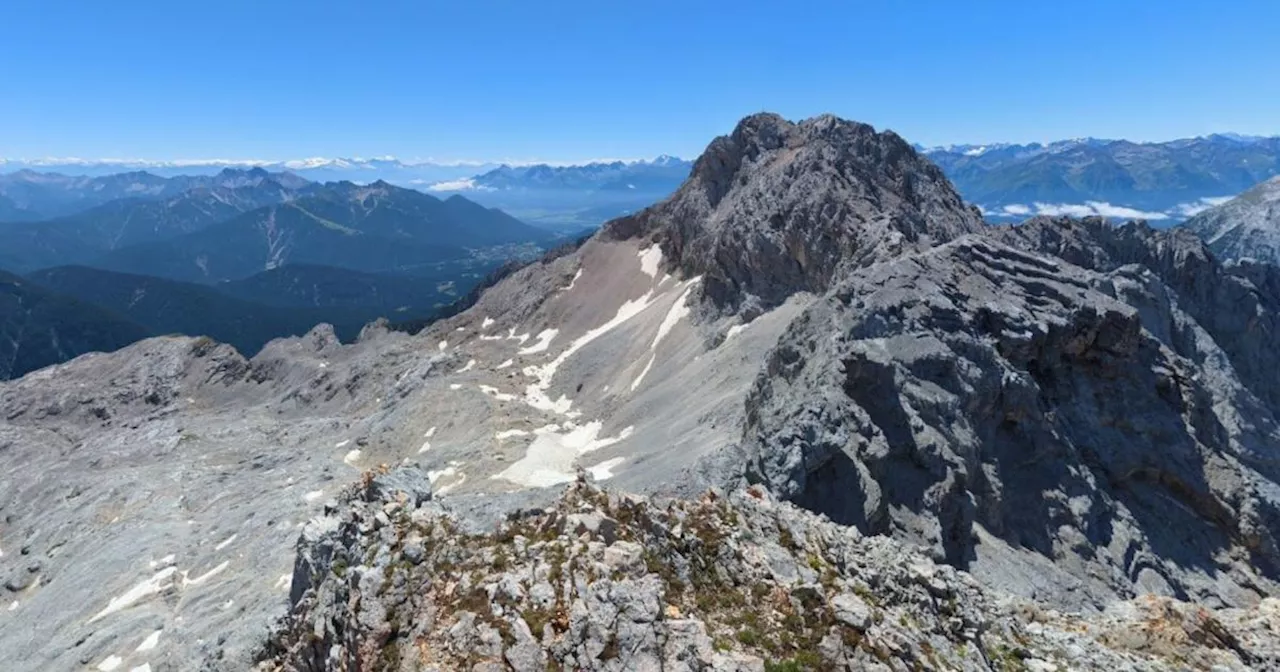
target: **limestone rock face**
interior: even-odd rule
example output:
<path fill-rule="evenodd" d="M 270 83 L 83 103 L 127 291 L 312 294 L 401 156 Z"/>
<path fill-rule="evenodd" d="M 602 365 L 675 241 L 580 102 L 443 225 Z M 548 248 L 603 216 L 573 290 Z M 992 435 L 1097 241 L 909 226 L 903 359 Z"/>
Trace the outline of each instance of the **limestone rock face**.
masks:
<path fill-rule="evenodd" d="M 995 242 L 996 236 L 968 237 L 854 272 L 794 321 L 770 357 L 749 399 L 744 441 L 752 464 L 750 476 L 786 498 L 848 524 L 925 543 L 936 557 L 1020 592 L 1082 607 L 1139 591 L 1225 604 L 1250 604 L 1275 591 L 1277 514 L 1275 450 L 1279 440 L 1273 407 L 1240 380 L 1229 354 L 1200 326 L 1156 264 L 1129 263 L 1099 272 Z M 1210 264 L 1197 277 L 1209 294 L 1240 289 L 1236 279 Z M 1028 553 L 1054 560 L 1052 565 L 1028 573 Z M 1076 226 L 1071 222 L 1041 222 L 1032 226 Z"/>
<path fill-rule="evenodd" d="M 965 206 L 941 171 L 896 134 L 828 115 L 794 123 L 772 114 L 758 114 L 742 120 L 731 134 L 715 139 L 694 165 L 690 178 L 669 199 L 636 215 L 606 224 L 605 234 L 620 237 L 651 236 L 661 244 L 665 257 L 686 274 L 704 276 L 704 293 L 719 305 L 773 307 L 798 291 L 824 292 L 842 271 L 910 250 L 921 249 L 983 228 L 980 214 Z"/>
<path fill-rule="evenodd" d="M 1088 617 L 1063 615 L 1021 600 L 995 597 L 967 575 L 884 537 L 869 537 L 773 498 L 760 487 L 725 495 L 712 490 L 696 501 L 656 500 L 607 492 L 583 481 L 570 485 L 550 507 L 516 512 L 487 534 L 463 533 L 451 513 L 434 503 L 416 507 L 408 497 L 370 498 L 382 477 L 371 475 L 324 516 L 307 525 L 298 558 L 325 558 L 295 575 L 292 606 L 258 656 L 258 670 L 679 670 L 760 671 L 774 669 L 886 670 L 917 669 L 1157 670 L 1190 663 L 1202 669 L 1245 670 L 1280 663 L 1273 631 L 1280 616 L 1274 599 L 1252 609 L 1208 610 L 1157 597 L 1116 604 L 1107 613 Z"/>

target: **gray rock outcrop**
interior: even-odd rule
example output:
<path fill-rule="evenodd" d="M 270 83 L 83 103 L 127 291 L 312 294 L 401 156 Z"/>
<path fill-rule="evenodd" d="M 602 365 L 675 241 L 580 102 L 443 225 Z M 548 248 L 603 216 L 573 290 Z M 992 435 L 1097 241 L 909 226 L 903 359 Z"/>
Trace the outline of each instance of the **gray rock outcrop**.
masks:
<path fill-rule="evenodd" d="M 1275 447 L 1280 439 L 1272 407 L 1238 380 L 1230 358 L 1182 307 L 1177 295 L 1149 268 L 1133 264 L 1102 274 L 980 237 L 966 237 L 923 253 L 903 257 L 856 272 L 794 322 L 773 353 L 749 401 L 745 443 L 753 465 L 752 477 L 795 502 L 866 530 L 914 540 L 931 548 L 935 558 L 968 569 L 997 584 L 1073 606 L 1102 605 L 1114 596 L 1148 592 L 1223 604 L 1249 604 L 1276 591 L 1278 510 Z M 990 537 L 1001 538 L 1011 554 L 990 552 Z M 1028 553 L 1053 561 L 1040 566 L 1023 556 Z M 1075 226 L 1064 221 L 1025 226 Z"/>
<path fill-rule="evenodd" d="M 1280 175 L 1261 183 L 1226 202 L 1208 209 L 1186 220 L 1181 226 L 1205 240 L 1214 253 L 1224 260 L 1250 259 L 1280 265 Z"/>
<path fill-rule="evenodd" d="M 758 114 L 742 120 L 730 135 L 715 139 L 694 165 L 691 176 L 671 198 L 637 214 L 607 223 L 602 235 L 619 238 L 652 237 L 661 245 L 666 258 L 687 276 L 703 276 L 703 293 L 721 307 L 773 307 L 799 291 L 823 292 L 845 271 L 908 251 L 922 249 L 983 228 L 981 214 L 965 205 L 940 171 L 895 133 L 826 115 L 794 124 L 774 114 Z"/>
<path fill-rule="evenodd" d="M 509 670 L 533 672 L 548 670 L 716 670 L 740 672 L 775 670 L 1159 670 L 1181 665 L 1235 671 L 1280 664 L 1280 650 L 1268 629 L 1280 624 L 1280 604 L 1273 600 L 1252 609 L 1204 610 L 1159 597 L 1115 605 L 1107 614 L 1082 619 L 991 595 L 967 574 L 934 562 L 886 537 L 868 537 L 770 497 L 761 487 L 726 495 L 711 491 L 696 501 L 658 501 L 606 492 L 580 480 L 548 508 L 517 512 L 487 534 L 465 534 L 447 511 L 436 505 L 417 507 L 406 497 L 369 498 L 383 476 L 370 476 L 324 517 L 311 521 L 300 544 L 292 607 L 259 655 L 258 670 Z"/>

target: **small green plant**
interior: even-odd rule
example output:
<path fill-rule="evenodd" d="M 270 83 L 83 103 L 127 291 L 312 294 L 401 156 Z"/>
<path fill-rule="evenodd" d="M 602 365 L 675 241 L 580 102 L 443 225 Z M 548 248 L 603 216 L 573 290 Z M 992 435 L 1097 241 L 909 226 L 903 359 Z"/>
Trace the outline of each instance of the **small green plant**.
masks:
<path fill-rule="evenodd" d="M 795 550 L 797 546 L 794 536 L 788 528 L 779 526 L 779 543 L 785 548 L 789 550 Z"/>
<path fill-rule="evenodd" d="M 753 628 L 743 628 L 737 632 L 736 637 L 739 642 L 746 646 L 755 647 L 759 645 L 762 639 L 760 633 Z"/>

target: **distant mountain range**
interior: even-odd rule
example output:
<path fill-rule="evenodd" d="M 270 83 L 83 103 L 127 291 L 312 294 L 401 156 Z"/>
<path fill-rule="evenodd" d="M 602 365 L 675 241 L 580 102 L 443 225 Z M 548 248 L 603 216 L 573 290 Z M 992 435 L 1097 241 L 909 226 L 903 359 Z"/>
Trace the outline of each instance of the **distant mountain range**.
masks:
<path fill-rule="evenodd" d="M 213 282 L 238 279 L 288 264 L 316 264 L 368 272 L 403 273 L 426 272 L 440 263 L 471 258 L 471 248 L 553 242 L 554 234 L 525 224 L 499 211 L 488 209 L 457 196 L 444 200 L 413 190 L 396 187 L 383 182 L 361 187 L 348 182 L 332 184 L 301 199 L 250 211 L 214 225 L 165 240 L 115 250 L 95 260 L 93 265 L 103 268 L 196 282 Z"/>
<path fill-rule="evenodd" d="M 563 232 L 592 228 L 610 219 L 637 211 L 668 196 L 689 174 L 692 162 L 665 154 L 650 161 L 622 162 L 599 162 L 573 166 L 553 166 L 545 164 L 522 166 L 501 166 L 470 178 L 437 183 L 425 187 L 429 192 L 460 192 L 478 202 L 506 210 L 532 223 Z"/>
<path fill-rule="evenodd" d="M 339 181 L 346 180 L 365 183 L 383 179 L 394 183 L 409 184 L 417 181 L 423 184 L 472 176 L 499 166 L 498 162 L 455 162 L 405 161 L 392 157 L 372 158 L 311 158 L 275 161 L 249 160 L 140 160 L 60 158 L 28 159 L 0 159 L 0 174 L 27 170 L 44 173 L 58 173 L 96 177 L 143 171 L 155 176 L 165 177 L 214 175 L 224 170 L 243 171 L 258 168 L 271 172 L 289 172 L 313 181 Z"/>
<path fill-rule="evenodd" d="M 303 195 L 320 191 L 323 187 L 311 183 L 265 177 L 259 180 L 225 179 L 215 183 L 203 184 L 174 195 L 168 195 L 170 188 L 157 189 L 158 198 L 135 196 L 115 200 L 72 214 L 47 220 L 0 224 L 0 266 L 14 270 L 29 270 L 48 266 L 91 261 L 106 252 L 167 239 L 196 231 L 254 209 L 290 201 Z M 73 191 L 67 190 L 67 198 L 76 198 Z"/>
<path fill-rule="evenodd" d="M 162 177 L 143 172 L 91 177 L 21 171 L 0 176 L 0 270 L 27 274 L 0 277 L 0 379 L 96 350 L 112 350 L 145 336 L 172 333 L 210 336 L 252 355 L 270 339 L 304 333 L 320 322 L 332 323 L 339 338 L 353 338 L 365 324 L 382 316 L 397 324 L 424 325 L 502 263 L 535 255 L 559 243 L 559 236 L 456 194 L 443 198 L 378 181 L 363 186 L 347 181 L 318 184 L 289 173 L 226 168 L 211 175 Z"/>
<path fill-rule="evenodd" d="M 178 197 L 191 190 L 201 189 L 216 192 L 263 186 L 266 182 L 285 190 L 300 190 L 311 182 L 293 174 L 281 172 L 272 173 L 260 168 L 248 169 L 225 169 L 213 175 L 187 175 L 164 177 L 141 171 L 119 173 L 96 177 L 24 170 L 0 174 L 0 221 L 22 221 L 43 220 L 76 214 L 104 204 L 124 199 L 164 199 Z"/>
<path fill-rule="evenodd" d="M 1034 215 L 1099 215 L 1117 218 L 1145 218 L 1156 224 L 1173 224 L 1221 202 L 1280 172 L 1280 138 L 1226 133 L 1150 144 L 1088 137 L 1048 143 L 962 144 L 918 149 L 941 167 L 967 201 L 979 206 L 991 221 L 1015 221 Z M 0 160 L 0 172 L 29 169 L 91 175 L 110 180 L 145 169 L 154 176 L 212 176 L 227 168 L 242 170 L 252 166 L 268 172 L 289 172 L 299 179 L 368 183 L 380 180 L 437 194 L 458 193 L 486 206 L 498 207 L 527 222 L 563 233 L 576 232 L 640 209 L 669 195 L 688 174 L 692 163 L 678 157 L 662 156 L 646 161 L 603 161 L 574 165 L 409 161 L 393 158 L 316 158 L 279 161 L 112 161 L 76 159 Z M 0 175 L 0 221 L 16 219 L 13 211 L 33 208 L 29 201 L 5 188 Z M 133 189 L 158 187 L 140 181 Z"/>
<path fill-rule="evenodd" d="M 1221 134 L 1159 143 L 1144 143 L 1086 138 L 1043 144 L 960 145 L 920 149 L 941 167 L 966 200 L 981 207 L 990 219 L 1016 220 L 1037 214 L 1099 215 L 1124 218 L 1144 218 L 1160 224 L 1176 222 L 1211 207 L 1280 172 L 1280 138 Z"/>

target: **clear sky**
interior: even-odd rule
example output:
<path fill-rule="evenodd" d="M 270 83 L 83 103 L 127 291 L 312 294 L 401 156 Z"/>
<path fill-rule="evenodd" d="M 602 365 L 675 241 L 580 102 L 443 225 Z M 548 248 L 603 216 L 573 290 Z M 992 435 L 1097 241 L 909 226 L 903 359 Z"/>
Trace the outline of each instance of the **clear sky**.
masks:
<path fill-rule="evenodd" d="M 257 158 L 396 155 L 403 158 L 575 160 L 598 157 L 692 156 L 746 113 L 768 109 L 796 119 L 827 111 L 892 129 L 920 144 L 1047 140 L 1089 135 L 1155 141 L 1219 131 L 1280 134 L 1280 1 L 1018 0 L 816 2 L 803 0 L 752 2 L 590 0 L 401 2 L 98 0 L 3 0 L 0 10 L 0 157 Z"/>

